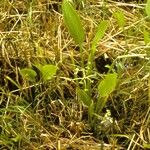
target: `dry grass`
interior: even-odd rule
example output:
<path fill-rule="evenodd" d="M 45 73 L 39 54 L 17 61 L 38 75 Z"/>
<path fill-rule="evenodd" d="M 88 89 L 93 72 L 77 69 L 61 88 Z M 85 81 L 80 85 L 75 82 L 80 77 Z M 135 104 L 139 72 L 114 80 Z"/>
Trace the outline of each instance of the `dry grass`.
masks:
<path fill-rule="evenodd" d="M 144 29 L 149 30 L 149 19 L 145 17 L 144 5 L 133 2 L 127 3 L 111 1 L 103 2 L 95 0 L 90 0 L 85 4 L 85 8 L 78 10 L 81 15 L 83 25 L 86 32 L 86 40 L 84 46 L 84 59 L 87 61 L 89 50 L 90 41 L 94 35 L 95 28 L 101 19 L 105 18 L 110 21 L 109 28 L 104 38 L 98 45 L 95 58 L 101 57 L 104 52 L 110 57 L 112 61 L 117 59 L 117 64 L 122 66 L 117 89 L 110 97 L 107 103 L 106 108 L 110 110 L 114 123 L 105 130 L 102 129 L 99 122 L 97 124 L 97 134 L 90 127 L 87 120 L 87 112 L 86 107 L 81 111 L 76 94 L 76 85 L 73 71 L 72 60 L 72 55 L 77 66 L 80 60 L 78 48 L 72 40 L 63 22 L 61 11 L 61 2 L 44 0 L 30 2 L 25 0 L 19 1 L 2 0 L 0 3 L 0 64 L 1 68 L 0 81 L 0 116 L 1 120 L 0 125 L 0 149 L 17 149 L 34 150 L 39 149 L 43 150 L 50 149 L 67 150 L 88 149 L 93 150 L 104 149 L 121 149 L 136 150 L 144 149 L 145 145 L 150 143 L 150 125 L 149 68 L 149 59 L 148 55 L 150 47 L 144 43 L 143 33 Z M 37 76 L 37 83 L 30 83 L 23 80 L 19 73 L 20 68 L 33 66 L 36 62 L 57 64 L 59 69 L 55 78 L 45 83 L 41 82 Z M 124 12 L 126 20 L 126 25 L 124 31 L 120 28 L 112 14 L 115 10 L 120 10 Z M 95 81 L 96 85 L 101 75 L 98 72 Z M 93 85 L 93 98 L 96 98 L 96 89 Z M 99 61 L 97 65 L 104 66 Z M 95 68 L 96 72 L 100 71 Z"/>

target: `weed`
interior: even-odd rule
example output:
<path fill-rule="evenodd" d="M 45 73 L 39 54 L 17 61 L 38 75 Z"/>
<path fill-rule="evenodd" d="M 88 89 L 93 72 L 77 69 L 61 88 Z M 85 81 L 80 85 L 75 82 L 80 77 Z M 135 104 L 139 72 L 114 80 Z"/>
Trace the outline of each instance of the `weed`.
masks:
<path fill-rule="evenodd" d="M 149 72 L 150 66 L 149 59 L 150 41 L 149 37 L 150 33 L 149 26 L 149 2 L 137 1 L 124 2 L 114 1 L 81 0 L 73 1 L 66 0 L 62 1 L 57 0 L 51 1 L 42 0 L 36 1 L 14 1 L 2 0 L 0 4 L 0 82 L 0 149 L 56 149 L 60 150 L 67 149 L 81 149 L 85 150 L 89 149 L 93 150 L 104 149 L 124 149 L 133 150 L 148 149 L 150 142 L 150 114 L 149 104 L 150 96 Z"/>
<path fill-rule="evenodd" d="M 101 114 L 100 113 L 105 105 L 108 98 L 108 97 L 111 93 L 115 89 L 117 81 L 117 74 L 115 73 L 111 73 L 113 74 L 107 74 L 107 75 L 99 84 L 97 88 L 98 94 L 99 95 L 98 99 L 96 103 L 93 101 L 91 97 L 92 93 L 91 85 L 92 81 L 91 79 L 86 79 L 88 80 L 83 81 L 84 86 L 83 84 L 84 89 L 82 91 L 81 87 L 77 87 L 77 94 L 81 102 L 83 102 L 84 105 L 88 107 L 89 119 L 89 124 L 90 122 L 91 126 L 95 126 L 95 122 L 97 122 L 93 118 L 94 113 L 99 114 Z M 77 45 L 78 44 L 79 44 L 81 51 L 80 50 L 81 62 L 81 66 L 83 69 L 84 65 L 83 66 L 84 62 L 82 55 L 83 55 L 82 49 L 82 45 L 85 37 L 82 25 L 78 15 L 72 5 L 69 1 L 65 0 L 64 2 L 63 0 L 62 8 L 65 22 L 69 30 L 69 31 L 73 38 Z M 90 48 L 91 50 L 89 55 L 86 69 L 84 70 L 85 72 L 85 79 L 92 74 L 94 58 L 96 50 L 97 44 L 99 41 L 104 35 L 108 25 L 108 22 L 104 20 L 99 24 L 96 34 L 91 43 L 91 47 Z"/>

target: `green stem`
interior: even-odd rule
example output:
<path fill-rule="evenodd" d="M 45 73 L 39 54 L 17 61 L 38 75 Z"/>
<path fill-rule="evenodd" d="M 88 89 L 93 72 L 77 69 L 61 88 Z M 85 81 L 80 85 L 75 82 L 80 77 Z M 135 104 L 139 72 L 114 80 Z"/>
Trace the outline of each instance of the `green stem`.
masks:
<path fill-rule="evenodd" d="M 96 50 L 96 47 L 93 45 L 92 44 L 91 51 L 91 52 L 88 59 L 87 70 L 87 76 L 91 75 L 93 66 L 94 59 L 94 55 Z M 87 93 L 91 93 L 91 81 L 89 80 L 87 80 L 87 84 L 86 87 Z"/>

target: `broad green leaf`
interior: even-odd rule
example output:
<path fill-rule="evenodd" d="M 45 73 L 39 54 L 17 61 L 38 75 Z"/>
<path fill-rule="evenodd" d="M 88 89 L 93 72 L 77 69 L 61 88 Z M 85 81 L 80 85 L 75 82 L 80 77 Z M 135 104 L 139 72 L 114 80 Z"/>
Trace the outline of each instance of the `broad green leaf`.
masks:
<path fill-rule="evenodd" d="M 92 101 L 90 96 L 83 90 L 78 88 L 77 91 L 78 97 L 83 103 L 85 105 L 89 107 L 91 105 Z"/>
<path fill-rule="evenodd" d="M 42 75 L 42 79 L 45 81 L 49 80 L 55 75 L 57 70 L 57 66 L 53 65 L 45 65 L 43 66 L 42 66 L 40 70 Z"/>
<path fill-rule="evenodd" d="M 98 90 L 100 98 L 103 97 L 108 97 L 111 93 L 112 92 L 114 91 L 116 86 L 117 80 L 117 74 L 115 73 L 110 73 L 112 74 L 107 74 L 103 80 L 102 80 L 98 86 Z"/>
<path fill-rule="evenodd" d="M 119 27 L 124 27 L 126 22 L 125 19 L 124 13 L 121 11 L 117 11 L 113 13 L 113 15 L 117 20 Z"/>
<path fill-rule="evenodd" d="M 20 75 L 21 73 L 22 77 L 30 81 L 35 81 L 35 76 L 36 78 L 37 74 L 33 69 L 29 68 L 25 68 L 20 70 Z"/>
<path fill-rule="evenodd" d="M 82 44 L 85 38 L 85 36 L 83 28 L 81 23 L 80 18 L 77 13 L 73 6 L 69 1 L 70 0 L 64 0 L 62 4 L 62 9 L 64 21 L 69 31 L 69 32 L 76 43 L 80 45 Z"/>
<path fill-rule="evenodd" d="M 150 33 L 148 31 L 144 30 L 143 35 L 144 33 L 144 40 L 145 44 L 148 44 L 150 41 Z"/>
<path fill-rule="evenodd" d="M 146 6 L 145 9 L 146 13 L 150 18 L 150 0 L 147 0 Z"/>
<path fill-rule="evenodd" d="M 92 41 L 92 46 L 94 46 L 95 47 L 102 38 L 104 36 L 105 32 L 107 29 L 108 25 L 108 21 L 104 20 L 102 21 L 100 21 L 102 22 L 98 25 L 96 34 L 95 35 L 95 36 Z"/>

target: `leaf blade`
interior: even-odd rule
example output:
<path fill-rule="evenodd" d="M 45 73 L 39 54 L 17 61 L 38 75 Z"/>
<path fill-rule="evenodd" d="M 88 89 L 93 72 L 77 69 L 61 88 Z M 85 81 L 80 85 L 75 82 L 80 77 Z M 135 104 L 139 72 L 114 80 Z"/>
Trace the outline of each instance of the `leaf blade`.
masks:
<path fill-rule="evenodd" d="M 113 15 L 117 20 L 117 22 L 120 28 L 121 26 L 123 28 L 124 27 L 126 22 L 125 19 L 124 13 L 121 11 L 117 11 L 113 13 Z"/>
<path fill-rule="evenodd" d="M 35 81 L 35 76 L 36 78 L 37 74 L 33 69 L 29 68 L 23 68 L 25 69 L 21 69 L 20 72 L 21 76 L 26 79 L 30 81 Z"/>
<path fill-rule="evenodd" d="M 57 70 L 57 66 L 53 65 L 48 65 L 50 64 L 42 66 L 40 70 L 42 74 L 42 79 L 45 81 L 49 80 L 55 75 Z"/>
<path fill-rule="evenodd" d="M 146 45 L 147 44 L 150 42 L 150 33 L 146 30 L 145 29 L 143 33 L 144 37 L 144 41 Z"/>
<path fill-rule="evenodd" d="M 146 13 L 148 16 L 149 18 L 150 16 L 150 0 L 147 0 L 147 2 L 145 8 Z"/>
<path fill-rule="evenodd" d="M 91 105 L 92 101 L 90 96 L 83 90 L 78 88 L 77 91 L 78 97 L 83 103 L 85 105 L 89 107 Z"/>
<path fill-rule="evenodd" d="M 64 21 L 68 29 L 70 34 L 76 43 L 80 45 L 82 44 L 85 38 L 85 34 L 83 28 L 81 24 L 80 17 L 79 17 L 71 3 L 70 4 L 68 0 L 64 0 L 62 4 L 62 8 Z"/>
<path fill-rule="evenodd" d="M 102 21 L 100 21 L 102 22 L 98 25 L 96 34 L 95 35 L 95 36 L 92 41 L 92 45 L 95 46 L 96 46 L 96 45 L 99 41 L 100 40 L 101 40 L 105 33 L 107 29 L 108 25 L 108 21 L 104 20 Z"/>
<path fill-rule="evenodd" d="M 103 80 L 102 80 L 98 86 L 98 90 L 100 98 L 104 97 L 108 97 L 114 90 L 116 86 L 117 80 L 117 73 L 109 73 L 111 74 L 107 74 Z"/>

